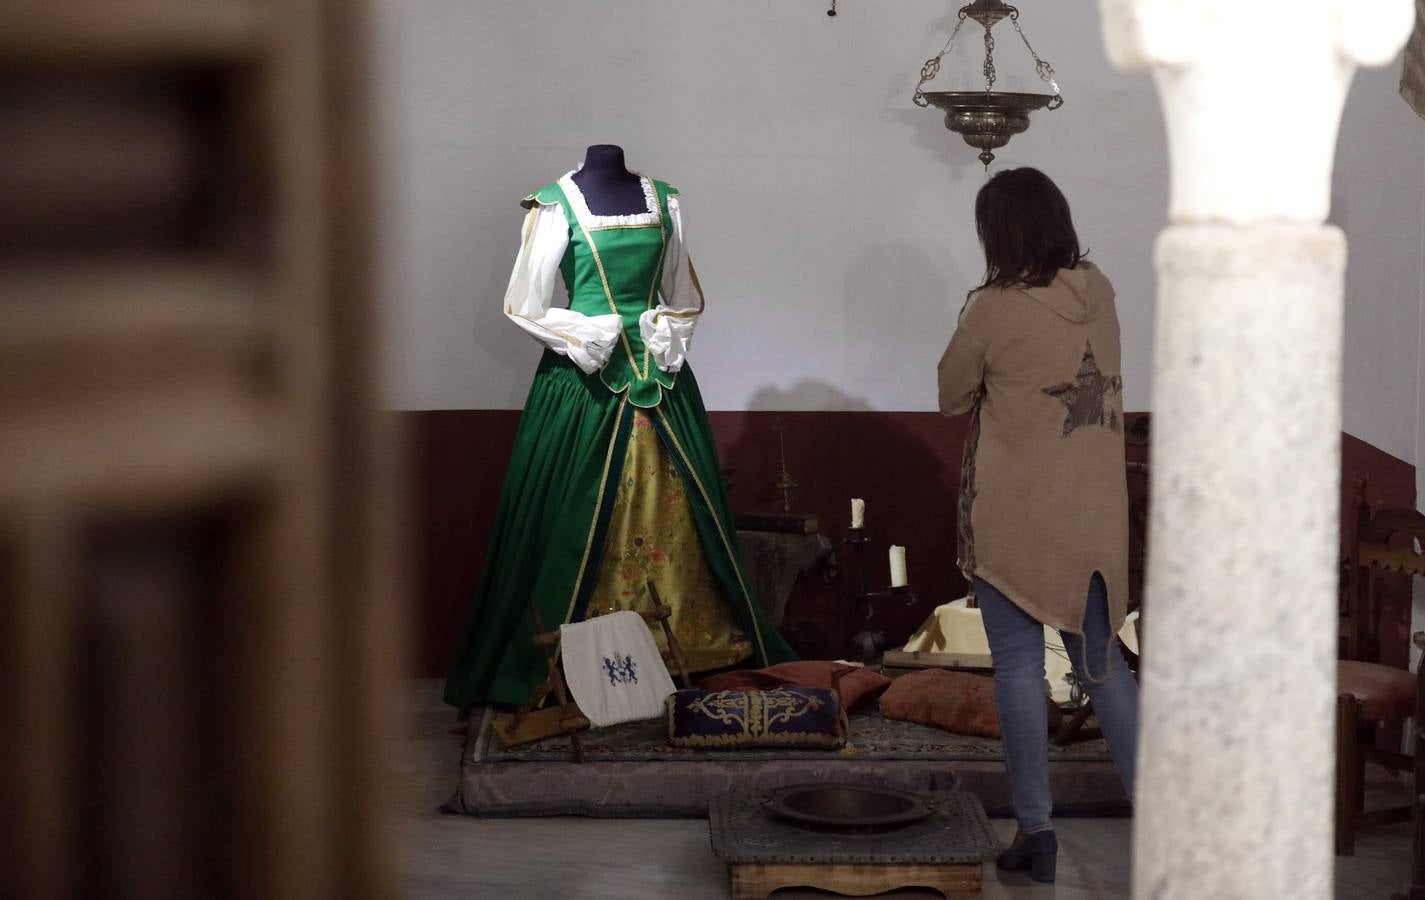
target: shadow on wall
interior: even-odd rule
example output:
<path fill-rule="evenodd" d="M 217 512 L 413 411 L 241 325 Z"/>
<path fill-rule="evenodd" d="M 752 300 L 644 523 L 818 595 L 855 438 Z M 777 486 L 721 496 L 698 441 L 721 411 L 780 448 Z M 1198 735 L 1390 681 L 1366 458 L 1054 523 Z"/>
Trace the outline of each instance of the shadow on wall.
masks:
<path fill-rule="evenodd" d="M 753 411 L 709 413 L 724 466 L 732 470 L 731 500 L 737 512 L 780 510 L 782 495 L 775 485 L 782 469 L 782 446 L 789 475 L 796 483 L 791 510 L 817 514 L 822 531 L 836 546 L 843 565 L 855 576 L 856 552 L 842 545 L 849 525 L 851 497 L 867 501 L 866 526 L 871 543 L 863 549 L 866 586 L 872 591 L 889 586 L 888 545 L 906 546 L 911 586 L 919 600 L 914 606 L 886 606 L 877 611 L 871 627 L 886 630 L 889 645 L 901 644 L 934 607 L 964 594 L 965 585 L 956 568 L 956 500 L 966 422 L 926 412 L 882 412 L 824 382 L 807 379 L 786 387 L 764 386 L 752 399 Z M 811 615 L 833 653 L 840 653 L 861 622 L 852 620 L 850 604 L 830 601 Z"/>
<path fill-rule="evenodd" d="M 913 106 L 907 109 L 887 108 L 881 114 L 882 120 L 909 130 L 916 146 L 926 150 L 947 172 L 952 183 L 964 181 L 981 182 L 986 178 L 984 166 L 979 160 L 975 149 L 965 144 L 962 138 L 945 127 L 943 112 L 933 107 L 926 109 Z"/>
<path fill-rule="evenodd" d="M 765 385 L 757 389 L 748 403 L 748 410 L 752 412 L 764 412 L 771 411 L 778 415 L 785 415 L 784 410 L 873 412 L 872 406 L 863 398 L 850 396 L 837 386 L 816 379 L 804 378 L 786 387 Z"/>

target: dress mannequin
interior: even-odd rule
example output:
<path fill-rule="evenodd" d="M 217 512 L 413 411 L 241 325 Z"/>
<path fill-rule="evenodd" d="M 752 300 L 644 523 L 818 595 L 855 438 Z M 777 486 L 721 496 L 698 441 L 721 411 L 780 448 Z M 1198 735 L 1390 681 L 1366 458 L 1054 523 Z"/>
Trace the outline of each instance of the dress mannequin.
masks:
<path fill-rule="evenodd" d="M 595 145 L 588 147 L 583 165 L 572 177 L 584 196 L 591 212 L 597 215 L 620 215 L 640 213 L 647 210 L 647 201 L 640 178 L 626 168 L 624 149 L 614 145 Z"/>
<path fill-rule="evenodd" d="M 762 667 L 796 658 L 766 617 L 736 553 L 735 522 L 699 387 L 686 358 L 705 303 L 684 239 L 681 193 L 668 183 L 630 173 L 619 146 L 589 146 L 583 165 L 523 199 L 528 213 L 504 305 L 506 317 L 545 347 L 520 423 L 467 633 L 445 688 L 446 702 L 463 710 L 484 702 L 519 706 L 548 676 L 547 661 L 534 643 L 532 608 L 546 624 L 571 623 L 616 611 L 652 609 L 650 583 L 670 602 L 671 622 L 690 671 L 710 671 L 748 660 Z"/>

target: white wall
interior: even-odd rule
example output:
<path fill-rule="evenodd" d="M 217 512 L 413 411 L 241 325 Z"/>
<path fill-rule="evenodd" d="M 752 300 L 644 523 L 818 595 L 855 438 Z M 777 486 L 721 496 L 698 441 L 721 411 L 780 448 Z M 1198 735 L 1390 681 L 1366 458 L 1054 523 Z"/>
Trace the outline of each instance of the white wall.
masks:
<path fill-rule="evenodd" d="M 1425 247 L 1425 124 L 1398 95 L 1399 62 L 1384 68 L 1359 70 L 1347 101 L 1338 146 L 1331 219 L 1349 235 L 1343 368 L 1344 391 L 1343 423 L 1346 431 L 1410 463 L 1415 460 L 1417 362 L 1421 354 L 1422 253 Z"/>
<path fill-rule="evenodd" d="M 391 336 L 390 403 L 397 408 L 519 408 L 539 351 L 500 316 L 500 301 L 519 238 L 519 198 L 575 166 L 589 143 L 622 144 L 632 166 L 683 188 L 689 240 L 710 302 L 693 357 L 710 408 L 930 410 L 935 402 L 932 371 L 964 294 L 983 269 L 973 234 L 972 200 L 985 175 L 973 151 L 909 99 L 921 62 L 941 47 L 953 19 L 945 0 L 844 0 L 839 18 L 829 19 L 820 0 L 487 0 L 377 0 L 378 125 L 383 159 L 382 287 Z M 1000 166 L 1035 164 L 1057 179 L 1070 199 L 1081 235 L 1119 288 L 1127 407 L 1148 408 L 1154 297 L 1152 241 L 1165 222 L 1167 171 L 1163 127 L 1150 79 L 1114 71 L 1104 57 L 1096 3 L 1023 0 L 1021 23 L 1041 54 L 1056 66 L 1068 103 L 1058 112 L 1044 112 L 1000 154 Z M 1347 430 L 1404 459 L 1415 459 L 1425 149 L 1415 117 L 1396 96 L 1394 72 L 1361 72 L 1346 109 L 1334 216 L 1352 238 L 1345 393 Z M 1031 88 L 1031 59 L 1011 30 L 999 36 L 1001 87 Z M 945 87 L 971 84 L 979 60 L 977 25 L 939 81 Z M 1289 71 L 1266 91 L 1291 89 Z"/>

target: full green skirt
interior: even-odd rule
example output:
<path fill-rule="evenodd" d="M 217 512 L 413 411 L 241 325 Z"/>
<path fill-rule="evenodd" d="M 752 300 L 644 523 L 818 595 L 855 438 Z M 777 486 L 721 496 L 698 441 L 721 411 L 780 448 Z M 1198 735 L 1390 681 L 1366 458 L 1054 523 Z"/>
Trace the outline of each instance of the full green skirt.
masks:
<path fill-rule="evenodd" d="M 463 710 L 479 703 L 524 704 L 548 673 L 542 652 L 533 645 L 532 604 L 547 630 L 583 618 L 604 556 L 605 538 L 636 410 L 625 394 L 612 394 L 596 376 L 587 376 L 565 358 L 547 350 L 536 373 L 518 429 L 490 545 L 467 631 L 443 694 L 446 702 Z M 723 597 L 752 643 L 758 664 L 769 665 L 795 658 L 793 652 L 768 624 L 738 559 L 733 518 L 704 406 L 692 371 L 685 365 L 656 408 L 646 410 L 683 481 L 706 560 Z"/>

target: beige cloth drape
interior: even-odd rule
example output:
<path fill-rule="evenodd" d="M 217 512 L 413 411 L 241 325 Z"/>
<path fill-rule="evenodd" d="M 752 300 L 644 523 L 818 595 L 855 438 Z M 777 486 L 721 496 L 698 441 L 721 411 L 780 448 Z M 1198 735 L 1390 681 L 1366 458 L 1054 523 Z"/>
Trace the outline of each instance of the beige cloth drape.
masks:
<path fill-rule="evenodd" d="M 907 652 L 930 652 L 954 655 L 990 655 L 988 640 L 979 608 L 968 608 L 962 600 L 937 607 L 902 649 Z M 1072 670 L 1060 634 L 1050 626 L 1045 626 L 1045 669 L 1052 699 L 1059 704 L 1070 702 L 1071 688 L 1065 676 Z M 1119 632 L 1120 640 L 1127 649 L 1134 653 L 1138 652 L 1135 612 Z"/>

